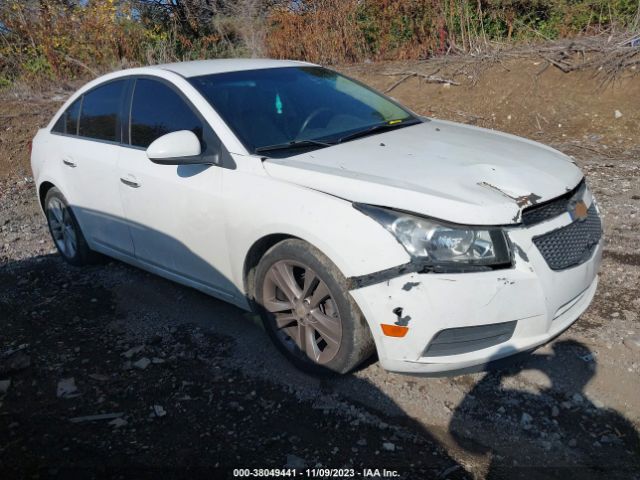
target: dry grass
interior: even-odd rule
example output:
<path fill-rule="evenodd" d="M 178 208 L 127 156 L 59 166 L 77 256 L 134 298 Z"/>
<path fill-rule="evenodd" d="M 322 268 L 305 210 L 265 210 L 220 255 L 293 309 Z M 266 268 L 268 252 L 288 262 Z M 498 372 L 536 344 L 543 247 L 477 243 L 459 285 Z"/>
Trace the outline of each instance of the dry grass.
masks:
<path fill-rule="evenodd" d="M 19 89 L 22 82 L 37 90 L 69 81 L 94 77 L 104 72 L 130 66 L 205 58 L 244 56 L 300 59 L 326 64 L 339 64 L 384 60 L 417 60 L 462 53 L 492 59 L 504 49 L 534 41 L 546 42 L 551 38 L 575 37 L 621 31 L 637 32 L 640 24 L 640 5 L 637 0 L 537 0 L 533 2 L 518 0 L 299 0 L 182 0 L 178 2 L 163 0 L 5 0 L 0 3 L 0 88 Z M 570 45 L 547 52 L 547 62 L 561 69 L 581 68 L 576 55 L 592 47 L 581 38 Z M 610 59 L 601 65 L 607 76 L 615 76 L 617 69 L 635 66 L 637 59 L 631 48 L 608 45 L 602 49 Z M 605 45 L 600 37 L 593 44 Z"/>
<path fill-rule="evenodd" d="M 640 22 L 640 4 L 635 0 L 538 0 L 534 2 L 523 2 L 516 0 L 344 0 L 337 2 L 330 0 L 306 0 L 271 9 L 267 23 L 266 50 L 271 57 L 300 59 L 329 64 L 387 60 L 422 60 L 441 55 L 462 53 L 480 55 L 492 54 L 506 46 L 511 47 L 525 43 L 613 34 L 617 38 L 622 31 L 638 32 Z"/>

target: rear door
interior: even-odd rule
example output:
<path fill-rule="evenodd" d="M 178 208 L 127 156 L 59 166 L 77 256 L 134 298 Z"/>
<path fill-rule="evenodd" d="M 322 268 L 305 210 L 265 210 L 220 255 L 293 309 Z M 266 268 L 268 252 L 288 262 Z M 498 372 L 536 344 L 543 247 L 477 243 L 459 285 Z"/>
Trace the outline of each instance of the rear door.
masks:
<path fill-rule="evenodd" d="M 119 162 L 120 192 L 125 213 L 129 223 L 137 259 L 158 273 L 222 297 L 235 296 L 230 278 L 223 213 L 222 182 L 225 169 L 211 165 L 193 165 L 173 166 L 153 164 L 147 157 L 146 149 L 154 140 L 167 133 L 182 130 L 191 130 L 200 138 L 203 154 L 214 159 L 221 149 L 220 141 L 199 113 L 175 86 L 163 80 L 149 77 L 140 77 L 135 81 L 130 105 L 128 137 Z"/>
<path fill-rule="evenodd" d="M 122 126 L 121 117 L 129 82 L 128 78 L 105 83 L 88 91 L 71 105 L 52 129 L 52 133 L 58 135 L 55 141 L 62 145 L 55 150 L 63 152 L 59 160 L 67 181 L 68 191 L 64 192 L 79 222 L 86 239 L 91 247 L 117 256 L 131 256 L 133 252 L 133 245 L 119 195 L 119 178 L 117 168 L 118 158 L 121 151 Z"/>

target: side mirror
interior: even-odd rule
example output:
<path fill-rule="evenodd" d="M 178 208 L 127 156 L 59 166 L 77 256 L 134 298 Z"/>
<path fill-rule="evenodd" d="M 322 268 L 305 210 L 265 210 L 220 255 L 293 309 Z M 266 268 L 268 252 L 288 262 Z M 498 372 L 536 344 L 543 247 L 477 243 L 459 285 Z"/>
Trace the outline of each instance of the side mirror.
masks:
<path fill-rule="evenodd" d="M 205 160 L 201 154 L 201 145 L 197 136 L 192 131 L 182 130 L 166 134 L 158 138 L 150 144 L 146 151 L 147 156 L 153 163 L 164 165 L 189 165 L 210 163 Z"/>

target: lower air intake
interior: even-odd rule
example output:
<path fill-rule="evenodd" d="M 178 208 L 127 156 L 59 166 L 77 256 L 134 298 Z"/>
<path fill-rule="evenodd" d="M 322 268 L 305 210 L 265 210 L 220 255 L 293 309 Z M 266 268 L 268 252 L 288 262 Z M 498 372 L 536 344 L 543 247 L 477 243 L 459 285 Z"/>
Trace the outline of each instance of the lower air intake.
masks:
<path fill-rule="evenodd" d="M 474 351 L 490 347 L 509 340 L 512 336 L 518 321 L 512 321 L 510 322 L 468 327 L 463 327 L 447 329 L 443 330 L 436 334 L 431 342 L 422 354 L 426 357 L 456 355 Z"/>

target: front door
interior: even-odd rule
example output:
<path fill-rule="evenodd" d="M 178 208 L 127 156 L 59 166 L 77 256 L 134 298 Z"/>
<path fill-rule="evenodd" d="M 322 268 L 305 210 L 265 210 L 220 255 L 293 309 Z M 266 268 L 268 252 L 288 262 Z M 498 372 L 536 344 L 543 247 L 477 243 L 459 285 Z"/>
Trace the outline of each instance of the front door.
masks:
<path fill-rule="evenodd" d="M 163 81 L 144 77 L 136 80 L 131 103 L 129 146 L 125 146 L 119 161 L 120 191 L 125 214 L 128 219 L 137 259 L 151 269 L 170 277 L 222 297 L 237 296 L 230 277 L 221 194 L 224 169 L 211 165 L 170 166 L 153 164 L 146 155 L 146 149 L 153 140 L 167 133 L 182 130 L 192 130 L 201 140 L 205 156 L 220 145 L 211 129 L 192 106 L 171 86 Z"/>

